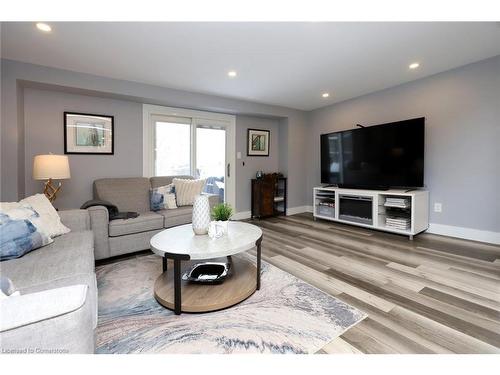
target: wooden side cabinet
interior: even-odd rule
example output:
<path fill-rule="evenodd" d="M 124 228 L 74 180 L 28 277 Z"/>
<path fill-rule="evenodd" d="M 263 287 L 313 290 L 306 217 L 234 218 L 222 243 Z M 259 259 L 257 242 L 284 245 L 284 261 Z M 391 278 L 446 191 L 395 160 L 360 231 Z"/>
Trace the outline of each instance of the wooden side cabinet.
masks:
<path fill-rule="evenodd" d="M 264 177 L 260 179 L 251 179 L 251 218 L 262 218 L 282 215 L 286 215 L 287 199 L 287 179 L 284 177 L 277 177 L 273 175 L 264 175 Z"/>

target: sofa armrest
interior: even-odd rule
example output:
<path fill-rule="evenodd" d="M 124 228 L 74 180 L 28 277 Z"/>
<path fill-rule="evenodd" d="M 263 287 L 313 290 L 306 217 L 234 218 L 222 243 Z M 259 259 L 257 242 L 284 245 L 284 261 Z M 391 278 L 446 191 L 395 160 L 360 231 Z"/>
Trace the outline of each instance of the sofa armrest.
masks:
<path fill-rule="evenodd" d="M 103 259 L 110 257 L 109 240 L 109 214 L 107 208 L 103 206 L 92 206 L 87 209 L 90 217 L 90 225 L 94 235 L 94 252 L 96 260 Z"/>
<path fill-rule="evenodd" d="M 90 230 L 90 219 L 89 214 L 87 210 L 77 209 L 73 209 L 69 210 L 62 210 L 58 212 L 62 223 L 67 227 L 73 231 L 81 231 Z"/>
<path fill-rule="evenodd" d="M 204 195 L 208 196 L 210 209 L 211 209 L 215 206 L 220 203 L 219 200 L 219 195 L 207 193 L 201 193 Z"/>
<path fill-rule="evenodd" d="M 0 340 L 2 353 L 92 353 L 94 349 L 94 335 L 92 323 L 92 308 L 88 302 L 87 296 L 89 289 L 87 285 L 73 285 L 4 299 L 0 305 Z"/>

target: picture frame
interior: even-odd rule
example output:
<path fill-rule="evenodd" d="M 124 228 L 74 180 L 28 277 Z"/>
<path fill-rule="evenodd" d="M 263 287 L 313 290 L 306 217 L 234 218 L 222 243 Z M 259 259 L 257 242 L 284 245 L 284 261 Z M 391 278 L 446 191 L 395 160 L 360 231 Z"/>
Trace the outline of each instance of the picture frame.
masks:
<path fill-rule="evenodd" d="M 269 156 L 270 142 L 270 131 L 261 129 L 247 129 L 247 156 L 262 156 L 267 157 Z"/>
<path fill-rule="evenodd" d="M 74 112 L 64 112 L 64 154 L 108 155 L 114 155 L 114 117 L 115 116 Z"/>

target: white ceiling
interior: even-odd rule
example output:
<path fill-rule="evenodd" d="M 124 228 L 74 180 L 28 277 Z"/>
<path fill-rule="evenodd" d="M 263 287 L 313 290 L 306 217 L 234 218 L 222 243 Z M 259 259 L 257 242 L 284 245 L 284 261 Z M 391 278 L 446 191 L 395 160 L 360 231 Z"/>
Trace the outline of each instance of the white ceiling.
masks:
<path fill-rule="evenodd" d="M 38 31 L 32 23 L 2 23 L 2 57 L 15 60 L 109 77 L 192 91 L 279 105 L 304 110 L 310 110 L 417 79 L 500 54 L 500 23 L 203 23 L 96 23 L 50 23 L 54 31 L 48 34 Z M 408 65 L 416 60 L 421 64 L 418 70 L 409 70 Z M 237 78 L 229 79 L 226 74 L 231 68 L 238 72 Z M 324 92 L 330 92 L 330 97 L 325 99 L 320 96 Z"/>

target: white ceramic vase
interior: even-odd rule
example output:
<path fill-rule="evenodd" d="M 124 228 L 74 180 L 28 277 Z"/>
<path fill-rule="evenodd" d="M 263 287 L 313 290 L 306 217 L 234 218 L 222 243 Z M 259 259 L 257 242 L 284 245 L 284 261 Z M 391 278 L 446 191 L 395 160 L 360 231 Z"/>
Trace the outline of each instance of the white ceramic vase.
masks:
<path fill-rule="evenodd" d="M 199 235 L 203 235 L 207 234 L 211 219 L 210 216 L 210 209 L 209 200 L 207 195 L 198 195 L 195 199 L 193 204 L 192 221 L 192 227 L 195 234 Z"/>

